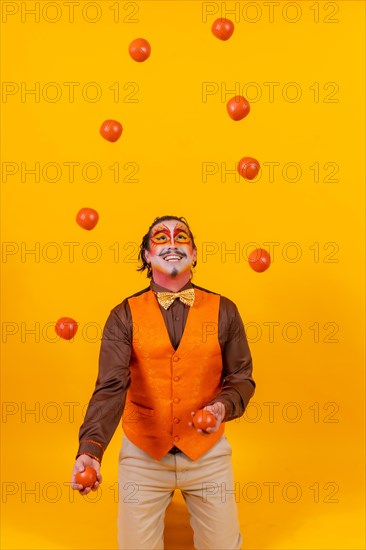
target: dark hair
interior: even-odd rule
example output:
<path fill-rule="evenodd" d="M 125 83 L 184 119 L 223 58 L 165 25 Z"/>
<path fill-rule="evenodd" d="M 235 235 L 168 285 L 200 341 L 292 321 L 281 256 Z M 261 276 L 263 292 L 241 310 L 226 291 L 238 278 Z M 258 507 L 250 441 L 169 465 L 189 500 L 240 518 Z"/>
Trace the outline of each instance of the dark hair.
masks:
<path fill-rule="evenodd" d="M 136 270 L 142 272 L 147 270 L 147 277 L 150 278 L 152 277 L 152 269 L 150 264 L 146 260 L 144 256 L 145 250 L 149 251 L 150 247 L 149 240 L 150 242 L 151 232 L 154 226 L 163 221 L 175 220 L 183 222 L 187 227 L 192 243 L 193 248 L 196 249 L 196 246 L 194 241 L 194 237 L 188 224 L 188 223 L 184 217 L 171 216 L 167 215 L 168 216 L 157 217 L 152 223 L 149 228 L 147 233 L 143 237 L 138 256 L 138 261 L 140 262 L 140 266 Z M 192 267 L 196 266 L 197 262 L 194 262 Z"/>

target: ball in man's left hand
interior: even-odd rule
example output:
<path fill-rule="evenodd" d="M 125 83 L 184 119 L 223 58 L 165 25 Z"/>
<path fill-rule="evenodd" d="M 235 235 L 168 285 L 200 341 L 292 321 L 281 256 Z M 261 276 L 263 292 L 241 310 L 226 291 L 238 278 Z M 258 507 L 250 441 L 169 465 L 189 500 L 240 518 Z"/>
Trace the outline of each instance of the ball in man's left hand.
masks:
<path fill-rule="evenodd" d="M 202 409 L 202 410 L 197 411 L 193 417 L 193 423 L 194 427 L 198 429 L 205 430 L 210 427 L 214 427 L 216 423 L 216 417 L 211 413 L 206 410 Z"/>

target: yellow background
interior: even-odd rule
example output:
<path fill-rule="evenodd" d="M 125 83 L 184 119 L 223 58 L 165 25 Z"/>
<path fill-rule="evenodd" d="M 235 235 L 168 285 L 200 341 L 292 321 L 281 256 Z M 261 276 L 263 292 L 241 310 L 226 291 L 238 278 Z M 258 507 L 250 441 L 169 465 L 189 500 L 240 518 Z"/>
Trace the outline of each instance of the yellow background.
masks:
<path fill-rule="evenodd" d="M 210 26 L 220 14 L 220 2 L 170 1 L 109 2 L 78 2 L 72 22 L 64 2 L 40 2 L 40 21 L 25 13 L 35 2 L 2 2 L 2 79 L 5 93 L 2 97 L 2 233 L 3 245 L 2 342 L 2 547 L 8 549 L 116 549 L 116 479 L 121 430 L 117 431 L 103 460 L 104 483 L 92 503 L 67 489 L 77 445 L 78 430 L 96 379 L 100 331 L 112 306 L 148 285 L 145 276 L 136 273 L 136 248 L 154 217 L 167 214 L 186 216 L 196 236 L 199 253 L 194 283 L 230 297 L 238 306 L 247 329 L 254 362 L 257 391 L 245 417 L 226 426 L 232 448 L 245 549 L 364 549 L 363 519 L 364 471 L 363 263 L 364 69 L 364 2 L 347 0 L 335 2 L 279 2 L 270 21 L 269 7 L 262 2 L 225 2 L 227 10 L 239 6 L 239 12 L 227 14 L 237 25 L 231 39 L 224 43 L 211 35 Z M 191 534 L 181 498 L 177 494 L 167 516 L 167 548 L 192 548 Z M 237 92 L 237 85 L 255 99 L 255 93 L 262 93 L 246 119 L 234 123 L 226 113 L 225 102 Z M 268 271 L 260 275 L 251 270 L 245 258 L 253 242 L 262 245 L 275 242 L 273 262 Z M 263 168 L 259 181 L 249 182 L 228 173 L 243 156 L 257 157 Z M 80 327 L 72 343 L 55 339 L 52 324 L 62 315 L 76 318 Z M 136 64 L 127 53 L 128 44 L 136 37 L 145 37 L 153 46 L 150 60 Z M 119 119 L 125 129 L 120 140 L 112 144 L 99 137 L 99 126 L 107 118 Z M 85 206 L 97 209 L 101 221 L 92 232 L 83 231 L 75 222 L 76 211 Z M 86 181 L 81 168 L 95 162 L 103 173 L 98 182 Z M 22 171 L 22 164 L 29 169 L 40 163 L 40 181 Z M 103 93 L 98 101 L 90 101 L 93 81 Z M 21 95 L 21 89 L 39 86 L 40 96 Z M 76 82 L 74 103 L 70 100 L 65 82 Z M 120 164 L 120 180 L 115 183 L 110 165 Z M 77 163 L 73 182 L 64 163 Z M 301 177 L 295 183 L 294 164 L 300 165 Z M 267 163 L 277 163 L 272 182 Z M 60 99 L 52 103 L 52 92 L 62 89 Z M 298 102 L 290 101 L 295 90 L 302 91 Z M 74 262 L 65 243 L 74 243 Z M 206 167 L 216 173 L 203 178 L 202 171 Z M 271 98 L 269 82 L 277 83 Z M 315 162 L 319 167 L 319 182 L 315 178 Z M 117 102 L 111 87 L 121 92 Z M 57 180 L 55 162 L 62 173 Z M 329 182 L 335 165 L 338 171 Z"/>

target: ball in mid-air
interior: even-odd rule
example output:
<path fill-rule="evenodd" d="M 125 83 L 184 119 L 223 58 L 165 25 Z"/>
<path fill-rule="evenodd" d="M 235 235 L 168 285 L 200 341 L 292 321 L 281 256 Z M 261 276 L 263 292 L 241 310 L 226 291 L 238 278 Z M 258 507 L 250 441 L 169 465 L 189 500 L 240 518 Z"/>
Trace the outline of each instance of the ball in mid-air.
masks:
<path fill-rule="evenodd" d="M 238 164 L 238 171 L 240 175 L 245 179 L 249 180 L 253 180 L 258 174 L 260 169 L 260 165 L 258 161 L 251 157 L 243 157 Z"/>
<path fill-rule="evenodd" d="M 220 18 L 215 20 L 211 28 L 212 33 L 219 39 L 225 41 L 229 39 L 232 35 L 234 31 L 234 25 L 232 21 L 228 19 L 224 18 Z"/>
<path fill-rule="evenodd" d="M 259 248 L 252 251 L 249 256 L 248 259 L 249 264 L 252 269 L 257 272 L 264 272 L 270 267 L 271 261 L 270 255 L 267 250 Z"/>
<path fill-rule="evenodd" d="M 149 42 L 145 39 L 141 38 L 137 38 L 130 43 L 128 50 L 130 55 L 132 59 L 138 62 L 144 62 L 150 57 L 151 53 L 151 47 Z"/>
<path fill-rule="evenodd" d="M 59 337 L 66 340 L 71 340 L 75 335 L 78 329 L 78 323 L 74 319 L 67 317 L 61 317 L 56 323 L 55 330 Z"/>
<path fill-rule="evenodd" d="M 105 120 L 100 128 L 100 133 L 102 137 L 108 141 L 113 142 L 117 141 L 121 137 L 123 129 L 121 123 L 115 120 Z"/>
<path fill-rule="evenodd" d="M 227 111 L 229 115 L 234 121 L 238 121 L 243 119 L 249 114 L 250 110 L 250 105 L 248 101 L 242 96 L 235 96 L 229 100 L 227 104 Z"/>
<path fill-rule="evenodd" d="M 80 227 L 87 230 L 91 230 L 97 225 L 99 218 L 98 212 L 91 208 L 83 208 L 78 211 L 76 218 L 76 221 Z"/>

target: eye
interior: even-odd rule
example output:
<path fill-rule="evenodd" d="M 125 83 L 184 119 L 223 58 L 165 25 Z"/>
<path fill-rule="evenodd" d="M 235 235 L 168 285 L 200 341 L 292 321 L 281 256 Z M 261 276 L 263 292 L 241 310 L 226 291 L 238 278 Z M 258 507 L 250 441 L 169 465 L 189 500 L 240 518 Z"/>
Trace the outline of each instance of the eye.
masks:
<path fill-rule="evenodd" d="M 167 242 L 168 240 L 168 238 L 166 234 L 162 233 L 157 233 L 152 239 L 153 242 L 158 243 Z"/>
<path fill-rule="evenodd" d="M 184 233 L 180 233 L 174 238 L 178 241 L 183 242 L 189 242 L 190 240 L 190 238 Z"/>

